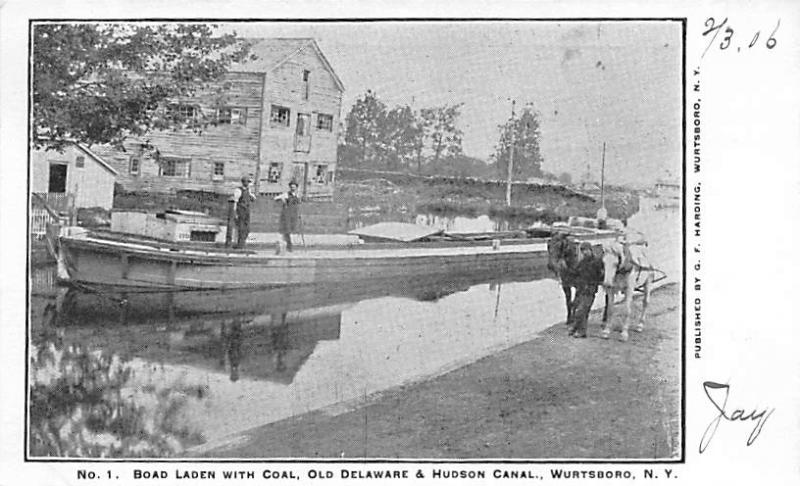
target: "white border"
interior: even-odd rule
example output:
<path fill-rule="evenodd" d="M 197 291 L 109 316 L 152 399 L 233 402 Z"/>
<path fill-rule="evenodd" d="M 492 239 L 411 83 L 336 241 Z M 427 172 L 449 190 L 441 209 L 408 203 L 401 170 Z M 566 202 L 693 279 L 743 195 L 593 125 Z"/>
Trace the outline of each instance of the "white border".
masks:
<path fill-rule="evenodd" d="M 687 294 L 689 308 L 697 295 L 702 298 L 703 359 L 693 359 L 691 343 L 687 343 L 687 381 L 686 464 L 669 466 L 680 482 L 728 484 L 797 484 L 800 479 L 800 421 L 798 337 L 794 304 L 799 294 L 797 243 L 800 208 L 800 112 L 798 105 L 800 8 L 791 1 L 743 2 L 605 2 L 587 5 L 576 2 L 508 2 L 490 5 L 484 2 L 228 2 L 195 0 L 191 2 L 6 2 L 0 10 L 2 88 L 0 92 L 0 140 L 2 155 L 0 166 L 0 227 L 4 229 L 0 266 L 3 278 L 0 284 L 0 350 L 4 371 L 0 376 L 0 442 L 0 484 L 31 484 L 76 483 L 75 471 L 84 466 L 67 463 L 22 463 L 25 318 L 25 246 L 27 69 L 27 17 L 67 18 L 192 17 L 519 17 L 688 17 L 687 54 L 688 89 L 692 88 L 694 67 L 701 67 L 702 170 L 698 175 L 692 171 L 691 137 L 688 141 L 688 193 L 700 181 L 702 189 L 701 291 Z M 700 386 L 705 379 L 731 383 L 731 404 L 747 409 L 771 407 L 776 410 L 751 448 L 744 445 L 746 433 L 738 425 L 723 426 L 704 455 L 696 452 L 700 435 L 715 414 Z M 712 49 L 700 60 L 708 40 L 700 34 L 708 16 L 723 18 L 744 31 L 771 30 L 777 17 L 781 19 L 777 49 L 744 56 Z M 101 472 L 109 468 L 122 477 L 130 477 L 131 463 L 85 467 Z M 643 466 L 571 466 L 575 470 L 630 468 L 640 477 Z M 282 469 L 293 469 L 302 474 L 308 465 L 282 465 Z M 690 237 L 687 253 L 691 265 L 695 238 Z M 550 467 L 538 464 L 527 468 L 545 474 Z M 687 315 L 687 335 L 691 337 L 691 318 Z M 476 466 L 491 473 L 492 465 Z M 349 481 L 327 480 L 334 485 Z M 394 465 L 414 471 L 417 467 Z M 691 123 L 691 105 L 686 122 Z"/>

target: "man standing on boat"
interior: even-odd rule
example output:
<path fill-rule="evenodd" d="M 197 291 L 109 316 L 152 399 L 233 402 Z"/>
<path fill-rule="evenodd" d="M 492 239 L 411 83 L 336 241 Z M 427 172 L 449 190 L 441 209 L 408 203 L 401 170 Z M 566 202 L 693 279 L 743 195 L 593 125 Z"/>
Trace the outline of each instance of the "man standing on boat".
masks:
<path fill-rule="evenodd" d="M 250 186 L 252 179 L 248 176 L 243 176 L 241 180 L 241 186 L 235 189 L 233 197 L 234 203 L 234 211 L 236 218 L 237 240 L 235 248 L 243 248 L 249 234 L 251 203 L 257 198 L 252 192 Z"/>
<path fill-rule="evenodd" d="M 282 205 L 280 217 L 280 232 L 286 244 L 287 251 L 292 252 L 292 245 L 291 234 L 295 232 L 299 226 L 300 214 L 300 205 L 301 201 L 297 193 L 298 184 L 293 179 L 289 184 L 289 191 L 280 195 L 275 198 L 276 201 L 280 201 Z"/>

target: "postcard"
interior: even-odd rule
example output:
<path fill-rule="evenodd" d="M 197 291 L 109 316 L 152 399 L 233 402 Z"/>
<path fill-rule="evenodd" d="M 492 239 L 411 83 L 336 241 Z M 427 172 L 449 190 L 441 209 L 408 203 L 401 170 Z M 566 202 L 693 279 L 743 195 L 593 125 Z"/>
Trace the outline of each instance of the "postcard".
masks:
<path fill-rule="evenodd" d="M 2 346 L 0 484 L 530 484 L 639 483 L 794 484 L 800 479 L 796 318 L 799 164 L 797 9 L 788 2 L 525 3 L 437 2 L 231 2 L 205 0 L 164 5 L 153 2 L 7 2 L 0 12 L 2 24 L 2 228 Z"/>

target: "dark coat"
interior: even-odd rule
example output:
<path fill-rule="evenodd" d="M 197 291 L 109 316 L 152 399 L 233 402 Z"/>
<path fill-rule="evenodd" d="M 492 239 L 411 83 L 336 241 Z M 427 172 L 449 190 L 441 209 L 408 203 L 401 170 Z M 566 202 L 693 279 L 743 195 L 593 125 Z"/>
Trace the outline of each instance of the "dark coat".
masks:
<path fill-rule="evenodd" d="M 280 218 L 279 222 L 280 232 L 284 234 L 296 232 L 299 226 L 301 200 L 297 195 L 287 194 L 287 198 L 282 200 L 282 204 Z"/>
<path fill-rule="evenodd" d="M 596 292 L 597 286 L 603 281 L 604 267 L 602 259 L 603 255 L 603 251 L 601 245 L 592 245 L 585 242 L 580 245 L 581 258 L 574 269 L 574 278 L 577 287 L 586 286 Z"/>

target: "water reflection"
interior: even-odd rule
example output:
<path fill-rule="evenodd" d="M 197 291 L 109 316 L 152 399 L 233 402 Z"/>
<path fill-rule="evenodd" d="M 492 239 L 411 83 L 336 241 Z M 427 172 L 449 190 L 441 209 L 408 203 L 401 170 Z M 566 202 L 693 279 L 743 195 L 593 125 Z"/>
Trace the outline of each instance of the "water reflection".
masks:
<path fill-rule="evenodd" d="M 235 431 L 363 397 L 374 392 L 443 372 L 534 335 L 540 328 L 528 326 L 519 316 L 537 317 L 534 301 L 551 300 L 543 289 L 556 287 L 554 282 L 546 279 L 543 262 L 533 261 L 516 271 L 422 279 L 416 278 L 366 281 L 351 285 L 312 285 L 274 288 L 243 292 L 198 292 L 103 295 L 58 290 L 55 298 L 34 297 L 34 308 L 40 309 L 40 319 L 32 321 L 33 342 L 46 343 L 59 339 L 67 346 L 76 344 L 123 359 L 132 376 L 125 387 L 193 390 L 182 404 L 179 423 L 202 442 L 215 441 Z"/>
<path fill-rule="evenodd" d="M 158 397 L 172 396 L 177 404 L 169 408 L 169 419 L 151 422 L 180 431 L 171 448 L 147 449 L 139 445 L 144 455 L 197 454 L 196 446 L 211 447 L 244 430 L 311 411 L 334 413 L 363 402 L 373 393 L 441 374 L 535 337 L 541 330 L 564 319 L 561 289 L 545 270 L 543 261 L 529 261 L 513 272 L 493 272 L 437 278 L 414 278 L 365 281 L 351 284 L 280 287 L 250 291 L 160 293 L 117 295 L 84 294 L 53 288 L 47 275 L 33 275 L 31 328 L 35 349 L 68 349 L 77 345 L 88 354 L 99 351 L 130 369 L 128 379 L 118 387 L 122 397 L 136 397 L 141 410 L 158 410 Z M 643 205 L 643 211 L 628 223 L 648 234 L 651 260 L 675 281 L 680 278 L 680 211 L 658 211 Z M 65 449 L 68 455 L 87 455 L 87 450 Z M 168 417 L 164 412 L 147 411 L 147 417 Z M 130 448 L 119 454 L 136 455 Z"/>
<path fill-rule="evenodd" d="M 517 229 L 526 225 L 517 224 L 513 225 L 509 221 L 493 219 L 486 215 L 482 215 L 474 217 L 434 214 L 420 214 L 416 216 L 414 223 L 418 225 L 436 228 L 446 232 L 473 233 L 504 231 L 511 229 Z"/>
<path fill-rule="evenodd" d="M 365 213 L 353 213 L 348 220 L 348 230 L 359 228 L 381 222 L 390 221 L 405 222 L 433 228 L 453 233 L 480 233 L 498 231 L 505 231 L 528 228 L 534 222 L 528 218 L 522 218 L 512 221 L 500 218 L 492 218 L 487 215 L 467 216 L 445 213 L 423 213 L 419 214 L 395 213 L 369 212 Z"/>

